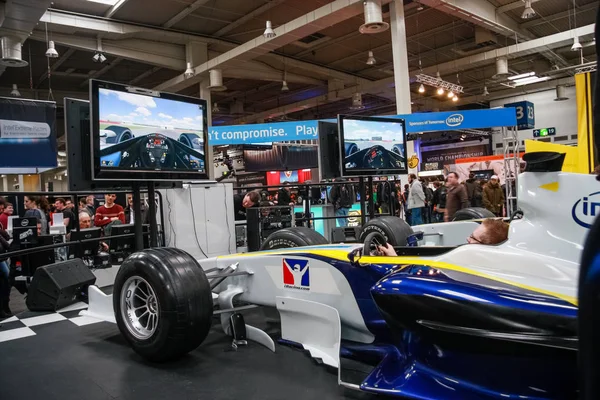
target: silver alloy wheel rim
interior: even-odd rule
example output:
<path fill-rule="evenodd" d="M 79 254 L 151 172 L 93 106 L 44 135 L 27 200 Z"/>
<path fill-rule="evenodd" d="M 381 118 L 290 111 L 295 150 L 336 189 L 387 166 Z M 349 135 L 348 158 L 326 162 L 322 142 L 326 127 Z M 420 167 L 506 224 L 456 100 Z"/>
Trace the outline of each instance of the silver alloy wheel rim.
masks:
<path fill-rule="evenodd" d="M 146 280 L 138 276 L 131 276 L 124 284 L 120 295 L 121 317 L 130 333 L 138 339 L 143 340 L 150 338 L 155 332 L 157 328 L 160 314 L 158 301 L 154 290 Z"/>

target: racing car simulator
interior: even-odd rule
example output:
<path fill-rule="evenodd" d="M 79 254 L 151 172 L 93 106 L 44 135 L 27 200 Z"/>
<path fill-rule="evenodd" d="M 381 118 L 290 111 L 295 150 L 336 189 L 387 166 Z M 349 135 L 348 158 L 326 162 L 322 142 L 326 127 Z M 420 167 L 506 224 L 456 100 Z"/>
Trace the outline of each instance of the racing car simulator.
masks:
<path fill-rule="evenodd" d="M 196 170 L 204 168 L 204 155 L 200 151 L 188 146 L 181 142 L 159 133 L 153 133 L 129 139 L 102 149 L 100 150 L 101 165 L 107 167 L 134 168 L 155 169 L 159 170 L 172 169 L 181 169 Z"/>
<path fill-rule="evenodd" d="M 338 370 L 339 384 L 356 390 L 410 399 L 480 400 L 485 399 L 577 399 L 577 282 L 582 246 L 593 220 L 585 203 L 594 197 L 595 176 L 560 172 L 564 155 L 525 155 L 528 169 L 519 178 L 518 196 L 521 213 L 510 224 L 508 240 L 496 245 L 466 244 L 469 233 L 479 225 L 475 220 L 436 224 L 438 231 L 427 230 L 425 234 L 450 238 L 440 246 L 407 246 L 413 236 L 419 236 L 420 227 L 411 227 L 397 217 L 378 217 L 363 226 L 360 244 L 330 244 L 316 232 L 306 227 L 286 228 L 273 233 L 263 244 L 260 252 L 214 257 L 198 261 L 181 250 L 170 248 L 147 249 L 129 256 L 120 267 L 112 295 L 106 295 L 94 286 L 89 286 L 89 308 L 82 314 L 117 323 L 121 333 L 136 352 L 150 361 L 174 360 L 201 345 L 213 322 L 213 307 L 217 306 L 222 329 L 229 335 L 235 335 L 230 318 L 247 304 L 277 308 L 281 320 L 281 342 L 305 349 L 315 359 Z M 247 338 L 276 352 L 274 338 L 254 326 L 245 325 Z M 371 256 L 373 240 L 392 244 L 398 256 Z"/>

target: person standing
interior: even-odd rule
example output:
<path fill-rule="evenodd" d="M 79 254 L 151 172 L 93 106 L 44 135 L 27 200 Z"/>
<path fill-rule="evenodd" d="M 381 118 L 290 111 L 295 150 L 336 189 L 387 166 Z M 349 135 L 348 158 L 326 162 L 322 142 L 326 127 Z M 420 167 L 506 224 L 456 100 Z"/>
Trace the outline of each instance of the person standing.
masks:
<path fill-rule="evenodd" d="M 54 206 L 55 204 L 56 213 L 63 213 L 63 222 L 66 227 L 66 232 L 69 233 L 75 228 L 75 217 L 72 211 L 66 206 L 66 202 L 64 198 L 56 198 Z"/>
<path fill-rule="evenodd" d="M 13 206 L 11 203 L 7 202 L 6 203 L 4 198 L 0 197 L 0 207 L 4 207 L 4 211 L 0 214 L 0 228 L 4 229 L 8 229 L 8 218 L 12 215 L 14 211 Z"/>
<path fill-rule="evenodd" d="M 503 191 L 499 184 L 498 176 L 493 175 L 488 183 L 485 187 L 483 191 L 483 201 L 485 208 L 491 212 L 498 217 L 502 216 L 502 212 L 505 199 Z"/>
<path fill-rule="evenodd" d="M 439 181 L 434 182 L 435 189 L 433 199 L 433 204 L 434 208 L 433 213 L 433 218 L 434 222 L 443 222 L 446 204 L 446 187 L 444 183 Z"/>
<path fill-rule="evenodd" d="M 105 197 L 105 204 L 97 208 L 94 220 L 94 226 L 103 228 L 106 235 L 110 235 L 110 230 L 114 224 L 125 224 L 125 215 L 123 207 L 120 205 L 115 203 L 116 194 L 107 194 Z"/>
<path fill-rule="evenodd" d="M 468 178 L 465 182 L 465 186 L 467 193 L 469 204 L 471 207 L 475 207 L 474 203 L 474 199 L 476 188 L 479 186 L 474 174 L 470 173 Z"/>
<path fill-rule="evenodd" d="M 458 174 L 455 172 L 449 172 L 447 179 L 447 184 L 446 205 L 444 217 L 444 221 L 448 222 L 452 221 L 456 212 L 461 209 L 469 207 L 469 201 L 465 185 L 460 184 Z"/>
<path fill-rule="evenodd" d="M 46 213 L 44 209 L 39 208 L 43 203 L 44 199 L 42 197 L 34 196 L 25 196 L 24 204 L 27 211 L 25 212 L 24 217 L 27 218 L 33 217 L 37 219 L 38 223 L 41 223 L 41 234 L 48 234 L 48 219 Z"/>
<path fill-rule="evenodd" d="M 423 223 L 422 218 L 422 209 L 425 205 L 425 195 L 421 184 L 417 178 L 415 174 L 410 174 L 408 178 L 410 186 L 408 198 L 408 203 L 407 207 L 411 214 L 410 226 L 420 225 Z"/>
<path fill-rule="evenodd" d="M 347 227 L 347 216 L 349 215 L 349 211 L 355 202 L 356 196 L 354 190 L 354 185 L 346 183 L 339 185 L 334 185 L 331 190 L 330 195 L 331 202 L 334 206 L 336 217 L 343 217 L 337 219 L 337 225 L 340 227 Z M 341 179 L 336 179 L 337 183 L 341 181 Z"/>

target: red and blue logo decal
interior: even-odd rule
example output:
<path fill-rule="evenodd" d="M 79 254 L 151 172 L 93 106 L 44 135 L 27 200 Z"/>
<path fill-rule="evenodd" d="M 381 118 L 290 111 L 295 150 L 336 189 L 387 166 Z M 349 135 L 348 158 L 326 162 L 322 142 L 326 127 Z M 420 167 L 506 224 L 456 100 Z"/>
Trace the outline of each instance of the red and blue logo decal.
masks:
<path fill-rule="evenodd" d="M 310 290 L 310 280 L 308 260 L 284 258 L 283 261 L 283 279 L 284 287 L 289 288 L 301 289 L 306 290 Z"/>

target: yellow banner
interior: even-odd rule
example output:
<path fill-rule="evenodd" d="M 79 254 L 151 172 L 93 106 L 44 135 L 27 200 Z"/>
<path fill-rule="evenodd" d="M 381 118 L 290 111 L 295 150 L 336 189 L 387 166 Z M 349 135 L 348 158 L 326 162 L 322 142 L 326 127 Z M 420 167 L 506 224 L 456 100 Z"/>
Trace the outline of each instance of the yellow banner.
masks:
<path fill-rule="evenodd" d="M 578 143 L 577 172 L 584 173 L 592 173 L 596 164 L 594 157 L 593 123 L 592 104 L 592 98 L 593 88 L 591 82 L 591 73 L 575 74 L 578 127 Z"/>

